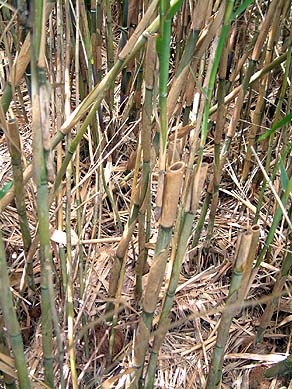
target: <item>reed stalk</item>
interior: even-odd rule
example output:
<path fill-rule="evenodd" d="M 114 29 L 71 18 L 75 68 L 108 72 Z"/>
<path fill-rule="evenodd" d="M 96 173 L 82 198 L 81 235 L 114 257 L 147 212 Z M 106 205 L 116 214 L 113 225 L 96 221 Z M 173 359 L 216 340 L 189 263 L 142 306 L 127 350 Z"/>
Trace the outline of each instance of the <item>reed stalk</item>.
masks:
<path fill-rule="evenodd" d="M 32 121 L 34 158 L 33 163 L 34 179 L 37 189 L 37 206 L 39 225 L 38 233 L 40 244 L 41 282 L 41 293 L 42 297 L 41 301 L 42 313 L 42 340 L 45 382 L 49 387 L 54 388 L 53 357 L 53 340 L 51 310 L 51 305 L 55 301 L 51 301 L 48 284 L 49 283 L 47 271 L 51 268 L 51 254 L 49 224 L 48 174 L 50 167 L 50 147 L 49 120 L 48 116 L 49 112 L 50 97 L 49 86 L 46 79 L 45 70 L 45 10 L 43 1 L 34 2 L 33 29 L 32 33 L 31 52 L 32 88 Z"/>
<path fill-rule="evenodd" d="M 81 204 L 81 198 L 80 189 L 77 185 L 76 190 L 77 221 L 77 232 L 79 240 L 78 248 L 79 268 L 79 280 L 80 296 L 80 300 L 83 301 L 84 297 L 85 288 L 84 279 L 84 263 L 83 246 L 81 242 L 82 238 L 82 214 L 83 208 Z M 75 48 L 75 59 L 76 95 L 76 102 L 79 103 L 80 99 L 80 76 L 79 72 L 80 68 L 80 45 L 79 43 L 81 39 L 80 34 L 80 14 L 79 10 L 80 4 L 79 0 L 76 3 L 76 34 L 75 39 L 76 43 Z M 91 8 L 91 32 L 92 42 L 97 42 L 96 33 L 96 23 L 95 19 L 96 15 L 96 8 Z M 79 144 L 76 151 L 75 170 L 75 181 L 77 184 L 80 180 L 80 144 Z M 85 354 L 87 358 L 89 355 L 88 334 L 86 332 L 84 335 L 84 344 Z M 85 326 L 86 324 L 86 315 L 82 313 L 82 325 Z M 94 62 L 95 64 L 97 59 L 93 49 L 93 54 Z M 76 127 L 77 132 L 80 126 L 79 123 Z M 93 66 L 93 74 L 94 72 L 94 68 Z M 96 73 L 95 76 L 96 79 Z"/>
<path fill-rule="evenodd" d="M 11 71 L 10 78 L 9 82 L 6 84 L 5 88 L 1 97 L 1 102 L 2 108 L 5 114 L 7 112 L 11 102 L 13 98 L 13 90 L 19 83 L 25 72 L 30 61 L 30 34 L 28 34 L 25 39 L 18 55 L 15 60 Z M 55 5 L 55 0 L 46 0 L 46 18 L 48 18 Z"/>
<path fill-rule="evenodd" d="M 207 233 L 207 241 L 210 241 L 213 234 L 213 230 L 215 222 L 215 216 L 219 199 L 220 168 L 220 156 L 221 144 L 225 121 L 225 115 L 224 100 L 225 92 L 227 88 L 227 82 L 226 78 L 227 70 L 227 64 L 228 56 L 227 49 L 225 49 L 222 54 L 221 61 L 219 68 L 219 78 L 217 92 L 217 101 L 218 107 L 216 115 L 216 122 L 214 138 L 214 167 L 213 182 L 210 183 L 208 190 L 209 195 L 207 195 L 206 200 L 206 209 L 207 211 L 208 201 L 210 196 L 212 196 L 208 226 Z M 197 244 L 197 236 L 193 243 Z"/>
<path fill-rule="evenodd" d="M 266 330 L 270 324 L 273 314 L 277 308 L 279 297 L 281 294 L 290 271 L 292 267 L 292 245 L 290 244 L 289 250 L 286 255 L 279 273 L 273 288 L 272 296 L 277 296 L 272 299 L 270 303 L 266 305 L 264 312 L 260 320 L 260 323 L 257 332 L 255 342 L 258 343 L 262 342 L 264 335 Z"/>
<path fill-rule="evenodd" d="M 160 290 L 162 286 L 166 266 L 168 257 L 169 246 L 172 234 L 172 227 L 175 220 L 181 187 L 184 168 L 183 162 L 177 162 L 171 165 L 167 171 L 164 190 L 161 217 L 159 221 L 159 228 L 153 261 L 148 277 L 147 283 L 143 300 L 143 310 L 134 339 L 134 354 L 133 365 L 135 368 L 135 373 L 133 374 L 131 386 L 138 386 L 143 372 L 144 362 L 148 346 L 154 313 L 158 302 Z"/>
<path fill-rule="evenodd" d="M 13 299 L 10 286 L 4 245 L 1 232 L 0 233 L 0 304 L 5 324 L 10 341 L 12 351 L 14 356 L 17 373 L 19 387 L 28 389 L 32 388 L 24 352 L 23 340 L 22 339 L 20 327 L 18 322 L 15 308 L 13 303 Z"/>
<path fill-rule="evenodd" d="M 56 113 L 55 111 L 56 119 L 56 126 L 57 130 L 60 128 L 64 119 L 64 95 L 62 86 L 64 83 L 64 41 L 63 36 L 64 32 L 63 17 L 64 19 L 62 0 L 57 0 L 56 9 L 57 22 L 56 31 L 56 86 L 55 91 Z M 59 252 L 61 272 L 62 295 L 65 303 L 65 297 L 67 286 L 66 256 L 64 245 L 59 245 Z M 62 166 L 63 148 L 61 142 L 56 146 L 56 166 L 58 172 Z M 56 222 L 58 230 L 63 231 L 64 229 L 63 210 L 61 206 L 57 211 Z M 56 189 L 56 201 L 58 205 L 62 203 L 63 192 L 61 186 Z"/>
<path fill-rule="evenodd" d="M 287 59 L 285 68 L 285 72 L 282 83 L 280 92 L 279 99 L 274 116 L 273 125 L 279 121 L 283 100 L 287 90 L 287 83 L 289 71 L 291 63 L 292 50 L 290 46 L 287 53 Z M 268 182 L 264 179 L 262 187 L 260 191 L 259 196 L 257 207 L 257 211 L 255 216 L 254 223 L 258 223 L 257 222 L 259 218 L 259 213 L 262 206 L 263 198 L 266 188 Z M 271 160 L 272 146 L 274 137 L 272 134 L 269 140 L 270 147 L 266 156 L 265 167 L 269 173 Z M 271 173 L 271 179 L 274 175 L 275 169 L 273 169 Z M 285 153 L 285 147 L 281 154 Z M 291 40 L 292 36 L 291 34 L 290 38 Z"/>
<path fill-rule="evenodd" d="M 273 16 L 277 2 L 273 1 L 270 5 L 266 16 L 261 25 L 260 31 L 253 50 L 252 56 L 249 62 L 247 70 L 243 80 L 242 84 L 236 92 L 238 95 L 230 124 L 229 125 L 224 144 L 221 150 L 220 159 L 220 172 L 221 172 L 228 156 L 232 140 L 234 136 L 240 117 L 245 95 L 251 81 L 251 77 L 261 54 L 261 48 L 271 25 Z M 193 247 L 197 246 L 204 223 L 204 222 L 211 198 L 211 194 L 205 198 L 205 202 L 203 206 L 204 212 L 202 212 L 198 224 L 193 242 Z M 207 121 L 209 114 L 216 112 L 208 107 L 208 117 L 206 113 L 204 115 L 205 124 L 204 122 L 202 133 L 205 133 L 201 139 L 200 153 L 203 154 L 202 143 L 202 139 L 205 138 L 207 130 Z M 217 196 L 213 199 L 212 209 L 217 209 Z M 227 15 L 227 19 L 230 23 L 232 15 L 232 9 L 230 9 Z M 221 173 L 218 181 L 218 170 L 217 172 L 217 180 L 216 184 L 219 185 L 223 174 Z M 228 31 L 227 25 L 226 24 L 225 31 L 225 37 Z M 220 50 L 223 51 L 223 45 Z M 268 64 L 265 69 L 269 68 Z M 216 106 L 216 111 L 218 107 Z M 227 100 L 226 96 L 225 100 Z M 213 181 L 212 177 L 211 181 Z"/>
<path fill-rule="evenodd" d="M 2 358 L 4 359 L 3 357 L 4 355 L 10 358 L 10 350 L 8 346 L 7 341 L 5 334 L 3 317 L 1 315 L 0 320 L 0 353 L 2 354 Z M 2 383 L 3 382 L 5 386 L 5 389 L 17 389 L 16 382 L 15 378 L 11 375 L 10 376 L 9 371 L 3 369 L 3 366 L 2 368 L 1 374 L 3 378 L 2 378 L 0 382 Z"/>
<path fill-rule="evenodd" d="M 265 93 L 266 89 L 267 91 L 269 78 L 266 74 L 262 79 L 260 83 L 259 90 L 256 106 L 253 118 L 253 122 L 250 130 L 245 162 L 243 167 L 242 178 L 243 182 L 247 177 L 250 169 L 252 153 L 251 148 L 254 144 L 255 140 L 262 118 L 262 114 L 264 106 L 264 101 Z M 283 2 L 280 2 L 276 10 L 274 17 L 274 21 L 270 32 L 265 55 L 264 64 L 262 65 L 266 66 L 270 63 L 272 59 L 272 55 L 275 41 L 275 36 L 279 26 L 280 14 L 282 10 L 282 6 Z"/>
<path fill-rule="evenodd" d="M 139 218 L 139 254 L 136 266 L 136 293 L 138 301 L 140 301 L 142 294 L 142 279 L 147 259 L 147 251 L 145 247 L 146 242 L 149 238 L 149 232 L 145 234 L 145 214 L 151 203 L 150 199 L 151 193 L 150 194 L 151 176 L 150 177 L 151 169 L 151 128 L 152 118 L 153 102 L 154 72 L 156 60 L 155 45 L 155 36 L 149 38 L 147 46 L 144 67 L 144 79 L 145 85 L 144 96 L 144 104 L 142 114 L 141 141 L 141 145 L 143 153 L 142 178 L 141 181 L 141 199 L 144 201 L 140 203 Z"/>
<path fill-rule="evenodd" d="M 66 246 L 67 250 L 66 255 L 67 286 L 66 291 L 66 312 L 67 334 L 68 353 L 70 362 L 71 382 L 73 389 L 78 389 L 78 379 L 76 367 L 76 363 L 74 339 L 74 306 L 73 299 L 74 295 L 73 278 L 73 265 L 71 235 L 71 191 L 72 169 L 72 165 L 70 162 L 66 170 Z M 65 119 L 69 116 L 71 111 L 70 104 L 71 93 L 70 82 L 71 45 L 70 16 L 70 8 L 69 1 L 65 1 L 65 8 L 66 23 L 65 28 L 65 47 L 64 86 L 65 94 L 64 109 Z M 71 140 L 71 134 L 67 134 L 66 139 L 67 148 Z"/>
<path fill-rule="evenodd" d="M 148 12 L 141 21 L 139 25 L 139 32 L 137 35 L 141 37 L 138 40 L 136 35 L 126 46 L 120 55 L 120 60 L 115 64 L 113 68 L 106 76 L 99 85 L 96 86 L 92 92 L 85 100 L 84 104 L 81 103 L 79 107 L 71 114 L 70 119 L 64 123 L 51 142 L 51 148 L 53 149 L 62 141 L 64 137 L 85 113 L 95 100 L 96 101 L 90 112 L 85 120 L 87 124 L 81 127 L 79 135 L 81 139 L 88 126 L 95 114 L 106 91 L 110 84 L 111 80 L 115 78 L 119 73 L 119 72 L 146 42 L 148 38 L 148 34 L 157 31 L 159 25 L 157 17 L 150 26 L 145 31 L 143 29 L 149 16 Z M 286 60 L 288 52 L 286 51 L 269 64 L 269 65 L 253 74 L 248 85 L 251 85 L 273 69 L 277 68 L 279 66 Z M 0 209 L 4 209 L 11 202 L 15 195 L 13 186 L 0 201 Z M 224 100 L 224 105 L 234 100 L 239 93 L 243 85 L 240 85 L 227 95 Z M 24 184 L 31 178 L 32 172 L 32 168 L 29 166 L 24 172 Z M 210 108 L 209 115 L 215 113 L 218 107 L 216 104 Z M 173 1 L 171 4 L 172 9 L 175 9 L 177 1 Z M 65 158 L 67 164 L 71 157 L 70 155 Z M 72 150 L 70 154 L 74 153 L 74 147 L 72 144 Z M 63 172 L 60 176 L 63 176 L 66 169 L 64 167 Z M 151 8 L 150 14 L 155 11 Z"/>
<path fill-rule="evenodd" d="M 119 311 L 122 290 L 126 269 L 128 246 L 121 247 L 119 243 L 116 253 L 115 259 L 114 259 L 116 266 L 111 273 L 111 279 L 116 282 L 110 285 L 110 290 L 115 299 L 114 304 L 107 304 L 107 310 L 109 311 L 113 305 L 114 309 L 113 310 L 112 324 L 109 345 L 109 351 L 107 357 L 107 362 L 110 363 L 112 359 L 113 355 L 113 351 L 115 342 L 115 334 Z M 133 180 L 133 189 L 131 194 L 130 209 L 134 211 L 135 207 L 140 204 L 141 198 L 141 186 L 138 180 L 139 169 L 141 157 L 141 144 L 138 145 L 137 155 Z M 126 240 L 132 237 L 130 235 L 127 237 L 124 230 L 123 238 L 124 236 Z M 133 222 L 132 226 L 135 226 L 137 217 Z M 119 248 L 122 249 L 119 253 Z M 120 256 L 124 253 L 123 257 Z M 119 270 L 117 273 L 117 268 Z"/>
<path fill-rule="evenodd" d="M 181 231 L 175 244 L 172 249 L 170 261 L 172 265 L 170 280 L 166 290 L 161 314 L 159 320 L 158 327 L 154 339 L 147 371 L 145 383 L 145 388 L 150 389 L 154 387 L 154 383 L 157 360 L 158 354 L 166 333 L 168 329 L 170 320 L 168 316 L 171 310 L 176 290 L 179 280 L 180 272 L 183 260 L 188 246 L 188 242 L 191 236 L 194 218 L 196 213 L 201 195 L 202 189 L 204 185 L 208 167 L 208 164 L 203 163 L 194 178 L 193 184 L 190 195 L 190 199 L 184 210 Z"/>
<path fill-rule="evenodd" d="M 15 192 L 15 200 L 22 236 L 24 252 L 26 257 L 28 253 L 31 243 L 31 236 L 28 221 L 25 203 L 22 165 L 21 154 L 22 152 L 21 147 L 21 143 L 18 125 L 16 119 L 10 119 L 7 124 L 8 144 L 11 158 Z M 21 291 L 23 291 L 26 285 L 26 280 L 31 289 L 34 290 L 34 283 L 32 262 L 28 261 L 26 259 L 24 273 L 21 284 Z"/>
<path fill-rule="evenodd" d="M 247 289 L 246 283 L 244 282 L 250 275 L 259 237 L 259 228 L 257 225 L 250 228 L 239 236 L 235 265 L 231 281 L 229 293 L 225 308 L 222 315 L 218 329 L 217 337 L 207 381 L 206 385 L 206 389 L 215 389 L 219 387 L 221 379 L 224 353 L 228 338 L 231 324 L 234 316 L 240 312 Z"/>

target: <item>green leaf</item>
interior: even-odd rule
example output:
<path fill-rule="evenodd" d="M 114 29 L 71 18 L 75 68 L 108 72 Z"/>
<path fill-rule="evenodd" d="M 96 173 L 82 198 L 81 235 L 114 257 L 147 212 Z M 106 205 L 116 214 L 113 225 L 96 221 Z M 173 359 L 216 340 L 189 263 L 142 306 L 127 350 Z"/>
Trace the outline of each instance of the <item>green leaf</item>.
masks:
<path fill-rule="evenodd" d="M 274 124 L 273 124 L 272 128 L 267 131 L 258 138 L 257 142 L 259 142 L 265 139 L 275 132 L 277 129 L 283 126 L 291 121 L 292 117 L 292 112 L 291 112 L 288 114 L 282 119 Z"/>
<path fill-rule="evenodd" d="M 282 161 L 280 161 L 280 175 L 281 185 L 284 191 L 285 190 L 286 190 L 288 185 L 289 179 L 287 172 L 284 165 Z"/>
<path fill-rule="evenodd" d="M 231 18 L 231 20 L 235 20 L 240 14 L 244 12 L 249 5 L 255 1 L 253 0 L 246 0 L 232 13 Z"/>
<path fill-rule="evenodd" d="M 171 20 L 175 14 L 177 12 L 178 12 L 182 5 L 183 1 L 184 0 L 179 0 L 175 2 L 169 9 L 167 13 L 166 18 L 167 20 Z"/>
<path fill-rule="evenodd" d="M 13 185 L 13 181 L 11 181 L 6 184 L 4 186 L 0 191 L 0 201 L 3 198 Z"/>

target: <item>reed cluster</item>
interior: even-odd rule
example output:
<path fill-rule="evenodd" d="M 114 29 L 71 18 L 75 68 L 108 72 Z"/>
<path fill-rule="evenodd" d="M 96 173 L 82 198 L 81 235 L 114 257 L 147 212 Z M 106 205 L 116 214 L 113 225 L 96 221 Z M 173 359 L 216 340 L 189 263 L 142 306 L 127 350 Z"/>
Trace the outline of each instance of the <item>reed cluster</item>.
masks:
<path fill-rule="evenodd" d="M 4 1 L 0 9 L 0 72 L 1 90 L 0 113 L 0 322 L 0 387 L 11 388 L 95 388 L 124 387 L 128 388 L 183 387 L 222 388 L 239 381 L 252 388 L 258 369 L 262 369 L 258 381 L 273 385 L 281 384 L 291 388 L 291 333 L 287 333 L 289 318 L 279 306 L 289 303 L 290 289 L 292 216 L 291 197 L 292 186 L 291 85 L 292 14 L 290 1 L 282 0 L 260 1 L 166 0 L 90 0 Z M 282 338 L 282 343 L 268 339 L 275 359 L 266 359 L 255 351 L 260 343 L 266 351 L 267 337 Z M 241 359 L 278 362 L 268 368 L 240 363 Z M 239 332 L 241 340 L 231 349 Z M 232 369 L 232 358 L 236 359 L 237 369 Z M 280 325 L 275 318 L 275 311 L 281 319 Z"/>

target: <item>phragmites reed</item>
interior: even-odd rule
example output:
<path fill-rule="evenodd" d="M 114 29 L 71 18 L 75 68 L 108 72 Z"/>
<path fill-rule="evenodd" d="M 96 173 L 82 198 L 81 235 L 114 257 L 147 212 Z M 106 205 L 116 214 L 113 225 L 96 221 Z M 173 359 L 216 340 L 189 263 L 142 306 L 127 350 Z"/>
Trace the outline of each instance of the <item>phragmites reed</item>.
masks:
<path fill-rule="evenodd" d="M 216 1 L 212 0 L 95 0 L 87 1 L 1 1 L 0 15 L 0 388 L 18 388 L 180 388 L 259 387 L 291 387 L 290 324 L 292 204 L 292 127 L 291 59 L 292 49 L 292 2 L 281 0 Z"/>

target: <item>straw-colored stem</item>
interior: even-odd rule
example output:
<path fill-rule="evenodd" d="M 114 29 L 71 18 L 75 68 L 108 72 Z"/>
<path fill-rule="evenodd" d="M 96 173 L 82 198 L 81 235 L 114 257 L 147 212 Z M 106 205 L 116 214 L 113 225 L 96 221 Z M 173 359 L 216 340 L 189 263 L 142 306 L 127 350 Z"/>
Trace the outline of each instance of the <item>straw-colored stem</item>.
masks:
<path fill-rule="evenodd" d="M 244 282 L 245 275 L 250 273 L 250 264 L 253 260 L 255 255 L 257 243 L 259 235 L 259 230 L 258 226 L 254 226 L 239 237 L 235 266 L 232 277 L 227 302 L 220 321 L 215 347 L 213 353 L 211 364 L 206 385 L 206 389 L 215 389 L 219 387 L 222 374 L 222 368 L 225 348 L 227 343 L 230 328 L 233 318 L 241 309 L 243 303 L 243 299 L 246 291 L 246 285 Z"/>
<path fill-rule="evenodd" d="M 270 324 L 271 320 L 273 314 L 277 308 L 278 301 L 286 281 L 289 273 L 292 267 L 292 245 L 290 244 L 289 250 L 287 253 L 273 288 L 272 295 L 277 297 L 274 298 L 266 305 L 265 310 L 260 320 L 260 324 L 257 331 L 256 339 L 256 343 L 262 342 L 265 331 Z"/>
<path fill-rule="evenodd" d="M 265 92 L 268 87 L 268 77 L 266 74 L 260 82 L 259 92 L 257 100 L 256 107 L 254 114 L 253 121 L 250 131 L 245 161 L 242 174 L 242 181 L 246 180 L 250 169 L 251 163 L 252 153 L 251 148 L 254 144 L 257 133 L 260 126 L 262 115 L 265 93 Z M 278 30 L 279 26 L 280 12 L 282 11 L 281 0 L 276 8 L 276 12 L 274 16 L 274 20 L 272 26 L 269 36 L 264 63 L 264 66 L 266 66 L 271 62 L 274 43 L 276 33 Z M 284 79 L 288 79 L 285 76 Z M 291 54 L 291 48 L 290 51 Z"/>
<path fill-rule="evenodd" d="M 189 239 L 191 235 L 193 222 L 196 211 L 198 207 L 202 189 L 205 181 L 208 165 L 204 163 L 200 168 L 194 178 L 193 186 L 190 192 L 190 199 L 187 205 L 188 210 L 181 216 L 183 220 L 179 235 L 174 237 L 173 241 L 177 240 L 177 244 L 173 246 L 170 261 L 172 264 L 171 274 L 168 286 L 166 291 L 161 315 L 159 320 L 158 327 L 154 340 L 147 371 L 145 384 L 145 388 L 149 389 L 153 388 L 158 354 L 167 330 L 169 321 L 168 315 L 169 315 L 173 302 L 176 289 L 178 284 L 182 262 L 187 248 Z"/>
<path fill-rule="evenodd" d="M 164 277 L 165 270 L 168 257 L 168 253 L 172 232 L 172 227 L 175 220 L 182 181 L 182 177 L 184 169 L 184 165 L 181 161 L 170 166 L 166 174 L 166 180 L 164 189 L 162 214 L 159 223 L 160 223 L 153 261 L 149 274 L 144 296 L 143 301 L 143 312 L 139 322 L 137 331 L 135 335 L 134 344 L 134 359 L 133 364 L 136 370 L 133 376 L 133 383 L 137 385 L 142 375 L 145 356 L 148 348 L 148 342 L 150 334 L 154 312 L 158 301 L 160 291 Z"/>
<path fill-rule="evenodd" d="M 207 235 L 207 241 L 211 240 L 213 234 L 213 230 L 215 222 L 215 216 L 219 199 L 220 166 L 220 153 L 223 130 L 224 130 L 225 118 L 224 98 L 227 85 L 226 75 L 227 67 L 227 57 L 228 59 L 227 47 L 223 52 L 221 59 L 221 63 L 219 69 L 219 79 L 217 93 L 218 108 L 216 118 L 216 122 L 214 140 L 214 167 L 213 182 L 211 182 L 208 191 L 212 193 L 212 202 L 211 202 L 209 219 Z"/>
<path fill-rule="evenodd" d="M 2 238 L 1 231 L 0 233 L 0 304 L 8 334 L 12 350 L 15 360 L 15 365 L 17 372 L 19 387 L 29 389 L 33 387 L 30 380 L 24 353 L 24 348 L 19 324 L 17 318 L 10 287 L 4 244 Z"/>
<path fill-rule="evenodd" d="M 139 302 L 142 296 L 142 278 L 147 257 L 147 251 L 145 248 L 146 239 L 147 239 L 145 232 L 145 213 L 150 202 L 150 183 L 151 161 L 151 133 L 152 111 L 153 107 L 152 104 L 154 80 L 154 71 L 156 59 L 155 46 L 155 37 L 150 37 L 147 46 L 144 68 L 145 92 L 144 104 L 142 114 L 141 142 L 141 146 L 143 153 L 142 178 L 141 185 L 141 198 L 144 202 L 140 203 L 139 230 L 139 255 L 136 266 L 136 293 Z"/>
<path fill-rule="evenodd" d="M 73 267 L 72 248 L 71 235 L 71 191 L 72 169 L 72 165 L 70 162 L 66 170 L 66 246 L 67 250 L 66 255 L 67 284 L 66 295 L 66 312 L 67 334 L 67 338 L 68 352 L 70 364 L 71 382 L 73 389 L 78 389 L 78 379 L 76 367 L 76 360 L 74 342 L 74 304 L 73 300 L 74 298 L 73 275 L 74 270 Z M 65 119 L 69 116 L 71 111 L 70 104 L 71 93 L 70 76 L 71 50 L 70 35 L 71 35 L 70 28 L 70 9 L 69 2 L 66 0 L 64 9 L 66 18 L 65 31 L 65 51 L 64 84 L 65 96 L 64 107 Z M 69 145 L 71 140 L 71 134 L 68 134 L 66 138 L 66 144 Z"/>
<path fill-rule="evenodd" d="M 94 90 L 94 96 L 90 95 L 90 101 L 88 105 L 89 95 L 86 104 L 87 108 L 93 104 L 94 100 L 97 104 L 92 107 L 92 111 L 88 114 L 88 124 L 92 120 L 99 105 L 104 96 L 104 94 L 108 87 L 109 78 L 114 79 L 115 77 L 113 73 L 117 74 L 137 52 L 147 40 L 147 33 L 155 32 L 158 28 L 158 17 L 141 36 L 137 41 L 135 47 L 131 50 L 133 42 L 127 48 L 123 54 L 126 56 L 116 63 L 110 73 L 106 75 L 102 83 L 97 86 Z M 281 65 L 286 60 L 288 52 L 285 52 L 264 68 L 256 72 L 250 79 L 248 86 L 253 84 L 267 73 Z M 72 117 L 66 124 L 64 123 L 62 127 L 62 131 L 59 131 L 52 140 L 51 147 L 53 149 L 62 141 L 65 135 L 75 124 L 79 119 L 76 108 L 74 115 L 74 123 Z M 0 209 L 4 209 L 12 200 L 15 194 L 13 186 L 0 201 Z M 224 104 L 226 104 L 234 100 L 239 93 L 242 87 L 242 84 L 233 90 L 230 94 L 225 97 Z M 24 173 L 24 180 L 25 184 L 31 177 L 32 173 L 32 168 L 29 166 Z M 217 104 L 216 104 L 210 108 L 209 115 L 212 115 L 218 108 Z M 71 157 L 67 155 L 66 159 L 70 159 Z M 174 6 L 176 2 L 172 2 L 173 6 Z M 79 116 L 82 116 L 81 111 Z M 86 131 L 85 127 L 84 131 Z"/>

